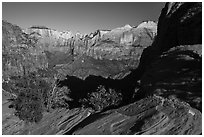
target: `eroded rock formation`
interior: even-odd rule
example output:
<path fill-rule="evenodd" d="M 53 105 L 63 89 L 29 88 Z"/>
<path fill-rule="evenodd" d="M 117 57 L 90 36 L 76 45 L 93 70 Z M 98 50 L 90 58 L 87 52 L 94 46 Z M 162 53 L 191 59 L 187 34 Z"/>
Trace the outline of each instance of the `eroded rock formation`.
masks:
<path fill-rule="evenodd" d="M 128 135 L 162 135 L 166 134 L 175 135 L 179 135 L 200 134 L 202 130 L 201 123 L 201 113 L 197 110 L 192 108 L 186 103 L 175 100 L 170 99 L 166 99 L 154 96 L 150 98 L 145 98 L 139 101 L 120 108 L 119 109 L 111 110 L 101 113 L 97 114 L 93 114 L 93 110 L 89 109 L 76 109 L 68 110 L 64 109 L 56 110 L 54 112 L 45 114 L 43 118 L 39 123 L 31 125 L 24 125 L 23 121 L 18 120 L 14 116 L 10 115 L 4 115 L 3 118 L 5 117 L 8 121 L 3 121 L 2 126 L 3 130 L 3 134 L 34 135 L 51 135 L 56 134 L 60 135 L 64 134 L 87 135 Z"/>
<path fill-rule="evenodd" d="M 134 46 L 138 46 L 145 47 L 149 46 L 152 42 L 152 40 L 156 34 L 157 24 L 153 22 L 148 22 L 144 23 L 149 25 L 147 25 L 138 27 L 132 27 L 129 25 L 111 30 L 98 30 L 95 32 L 88 35 L 83 35 L 79 33 L 75 34 L 73 34 L 70 32 L 60 32 L 48 28 L 34 27 L 24 30 L 24 32 L 30 35 L 34 35 L 39 39 L 38 44 L 42 46 L 44 48 L 49 51 L 56 50 L 63 52 L 68 52 L 71 54 L 76 55 L 80 55 L 84 54 L 96 58 L 115 59 L 124 58 L 124 56 L 128 56 L 128 58 L 132 56 L 130 53 L 134 48 Z M 152 36 L 152 38 L 149 35 L 150 33 Z"/>
<path fill-rule="evenodd" d="M 141 24 L 137 27 L 126 26 L 112 30 L 100 30 L 85 36 L 79 34 L 73 35 L 68 32 L 60 33 L 45 27 L 34 27 L 22 32 L 20 28 L 9 23 L 3 21 L 3 82 L 9 83 L 13 76 L 18 76 L 26 73 L 25 68 L 31 71 L 36 71 L 40 69 L 48 73 L 47 69 L 55 70 L 61 81 L 61 86 L 66 85 L 75 86 L 76 91 L 84 91 L 86 86 L 93 83 L 101 82 L 113 86 L 122 87 L 123 92 L 128 92 L 126 98 L 130 100 L 129 96 L 134 92 L 144 93 L 140 100 L 116 109 L 96 113 L 90 108 L 77 108 L 69 110 L 63 109 L 58 109 L 50 113 L 44 113 L 44 117 L 39 123 L 27 125 L 25 123 L 9 113 L 3 115 L 3 134 L 106 134 L 148 134 L 202 134 L 202 118 L 201 113 L 202 109 L 202 44 L 202 3 L 166 3 L 159 18 L 157 31 L 158 33 L 155 38 L 155 31 L 154 22 L 146 22 Z M 139 80 L 140 87 L 131 86 Z M 77 85 L 72 84 L 72 82 L 77 83 L 75 80 L 79 81 Z M 8 108 L 3 106 L 6 113 Z M 73 96 L 78 96 L 75 92 Z"/>
<path fill-rule="evenodd" d="M 55 30 L 45 27 L 39 26 L 34 26 L 30 28 L 26 29 L 22 31 L 18 26 L 14 26 L 6 21 L 3 21 L 3 64 L 4 76 L 8 77 L 9 73 L 13 73 L 10 75 L 23 75 L 25 67 L 30 71 L 37 71 L 37 69 L 52 69 L 56 66 L 61 70 L 65 68 L 64 72 L 70 70 L 69 64 L 72 63 L 74 67 L 75 65 L 80 66 L 87 63 L 85 62 L 90 62 L 95 70 L 103 71 L 103 65 L 105 66 L 112 64 L 114 75 L 110 72 L 106 71 L 107 75 L 102 75 L 94 71 L 89 71 L 87 76 L 92 75 L 100 75 L 103 77 L 109 77 L 109 76 L 117 78 L 124 69 L 125 68 L 132 69 L 136 68 L 139 63 L 139 60 L 142 53 L 143 49 L 150 45 L 151 45 L 156 34 L 156 23 L 150 22 L 152 23 L 147 22 L 148 25 L 141 27 L 137 28 L 133 27 L 127 25 L 121 28 L 117 28 L 113 30 L 98 30 L 95 32 L 88 35 L 76 34 L 75 35 L 70 32 L 59 32 Z M 76 71 L 85 73 L 84 67 L 79 67 Z M 97 68 L 96 67 L 95 63 L 102 65 L 101 67 Z M 70 75 L 72 71 L 71 71 L 63 75 Z M 80 75 L 73 73 L 75 77 L 76 76 L 81 77 Z M 84 61 L 80 59 L 85 58 Z M 124 77 L 124 75 L 120 77 Z"/>
<path fill-rule="evenodd" d="M 202 88 L 201 84 L 202 82 L 202 45 L 202 3 L 167 3 L 163 9 L 159 18 L 158 27 L 158 34 L 155 40 L 151 46 L 144 50 L 141 60 L 141 68 L 144 73 L 141 79 L 143 89 L 150 93 L 155 93 L 166 97 L 170 96 L 174 96 L 189 103 L 194 107 L 201 110 L 202 98 L 201 100 Z"/>
<path fill-rule="evenodd" d="M 89 134 L 96 135 L 165 135 L 175 135 L 196 134 L 200 134 L 201 130 L 201 113 L 195 109 L 191 109 L 187 104 L 179 102 L 175 100 L 171 100 L 154 97 L 152 98 L 146 98 L 141 100 L 137 102 L 121 108 L 119 109 L 108 111 L 100 114 L 98 119 L 92 121 L 91 118 L 86 120 L 77 126 L 75 130 L 77 130 L 72 134 L 79 135 L 85 135 Z M 85 124 L 86 122 L 91 124 Z"/>
<path fill-rule="evenodd" d="M 147 66 L 153 59 L 161 54 L 165 51 L 169 50 L 170 48 L 182 45 L 202 44 L 202 3 L 167 3 L 163 9 L 162 10 L 158 23 L 157 36 L 152 45 L 148 48 L 144 50 L 143 56 L 141 60 L 142 63 L 141 66 Z"/>

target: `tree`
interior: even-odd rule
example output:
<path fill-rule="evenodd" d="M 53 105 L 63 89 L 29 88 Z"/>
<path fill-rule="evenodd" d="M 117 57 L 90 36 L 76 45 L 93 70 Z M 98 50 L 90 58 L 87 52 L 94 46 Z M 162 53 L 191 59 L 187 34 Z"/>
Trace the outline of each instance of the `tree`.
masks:
<path fill-rule="evenodd" d="M 45 81 L 39 79 L 35 77 L 35 74 L 31 73 L 30 72 L 28 76 L 21 77 L 18 81 L 15 86 L 17 88 L 18 92 L 17 98 L 11 103 L 10 107 L 16 108 L 15 109 L 15 115 L 19 117 L 19 119 L 23 120 L 27 122 L 38 122 L 42 119 L 43 115 L 42 113 L 43 113 L 47 96 L 46 96 L 48 89 Z"/>
<path fill-rule="evenodd" d="M 100 85 L 96 91 L 97 92 L 93 92 L 88 94 L 88 98 L 86 99 L 81 100 L 82 103 L 86 106 L 90 106 L 97 111 L 100 111 L 108 107 L 112 106 L 116 106 L 120 104 L 122 100 L 122 94 L 119 92 L 114 91 L 116 90 L 109 88 L 107 91 L 104 86 Z"/>
<path fill-rule="evenodd" d="M 13 105 L 13 108 L 15 108 L 15 115 L 19 117 L 19 119 L 23 120 L 27 122 L 39 122 L 41 120 L 43 116 L 42 111 L 43 113 L 43 107 L 41 102 L 42 102 L 40 95 L 31 89 L 24 89 L 24 91 L 23 92 L 23 88 L 20 93 L 17 98 L 17 99 L 14 100 L 11 105 Z"/>
<path fill-rule="evenodd" d="M 65 87 L 55 87 L 54 86 L 53 91 L 50 98 L 49 104 L 52 109 L 59 108 L 69 108 L 68 102 L 73 100 L 70 98 L 69 97 L 69 93 L 71 92 L 69 88 L 68 90 L 68 88 L 64 86 Z"/>

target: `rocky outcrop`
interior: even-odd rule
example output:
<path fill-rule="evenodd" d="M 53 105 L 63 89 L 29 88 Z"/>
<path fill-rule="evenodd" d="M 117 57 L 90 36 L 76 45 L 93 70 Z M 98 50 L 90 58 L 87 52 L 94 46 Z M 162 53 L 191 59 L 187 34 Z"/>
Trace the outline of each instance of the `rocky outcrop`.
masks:
<path fill-rule="evenodd" d="M 124 27 L 114 29 L 110 31 L 97 31 L 90 37 L 86 36 L 87 40 L 89 37 L 92 45 L 88 45 L 91 43 L 88 40 L 87 45 L 87 51 L 83 48 L 78 51 L 83 51 L 83 56 L 82 54 L 79 58 L 75 58 L 73 63 L 64 65 L 62 64 L 56 65 L 57 71 L 64 75 L 75 76 L 84 79 L 90 75 L 101 76 L 105 78 L 121 79 L 130 73 L 131 73 L 130 69 L 135 69 L 138 67 L 143 50 L 150 45 L 154 38 L 156 34 L 156 24 L 153 22 L 146 22 L 145 25 L 141 26 L 138 28 L 134 28 L 128 25 Z M 52 59 L 51 63 L 52 61 L 56 59 Z M 94 39 L 94 44 L 93 42 Z"/>
<path fill-rule="evenodd" d="M 158 47 L 163 51 L 167 50 L 172 47 L 180 45 L 202 44 L 202 3 L 169 3 L 165 5 L 159 18 L 158 29 L 158 42 Z"/>
<path fill-rule="evenodd" d="M 79 78 L 84 79 L 91 75 L 114 79 L 122 79 L 131 72 L 131 69 L 137 68 L 143 49 L 151 44 L 153 40 L 149 34 L 156 34 L 156 24 L 150 23 L 150 25 L 138 28 L 127 25 L 123 27 L 110 30 L 98 30 L 95 32 L 88 35 L 82 35 L 78 33 L 74 35 L 70 32 L 61 32 L 42 26 L 34 26 L 22 31 L 21 28 L 5 21 L 3 21 L 3 59 L 3 82 L 6 82 L 8 86 L 11 81 L 11 77 L 15 77 L 22 76 L 30 72 L 46 71 L 50 72 L 54 69 L 58 76 L 75 76 Z"/>
<path fill-rule="evenodd" d="M 24 122 L 25 121 L 20 120 L 11 113 L 9 114 L 5 114 L 2 119 L 3 119 L 2 124 L 2 130 L 3 130 L 2 134 L 5 135 L 53 135 L 60 134 L 60 135 L 64 134 L 69 131 L 78 124 L 89 116 L 93 111 L 90 109 L 83 109 L 77 108 L 75 109 L 70 110 L 64 109 L 58 109 L 54 111 L 51 113 L 44 113 L 43 119 L 38 123 L 29 124 Z"/>
<path fill-rule="evenodd" d="M 5 21 L 3 21 L 2 24 L 2 31 L 3 29 L 2 36 L 2 46 L 3 44 L 2 52 L 2 56 L 3 82 L 9 81 L 11 77 L 20 76 L 21 76 L 28 72 L 37 71 L 37 69 L 45 69 L 48 67 L 48 63 L 47 58 L 45 54 L 40 48 L 36 46 L 36 40 L 31 37 L 30 37 L 21 30 L 21 28 Z"/>
<path fill-rule="evenodd" d="M 47 66 L 46 57 L 41 54 L 40 54 L 39 50 L 37 53 L 35 47 L 33 47 L 34 43 L 28 37 L 26 37 L 25 33 L 23 33 L 20 27 L 16 26 L 5 21 L 3 21 L 2 24 L 2 31 L 3 29 L 2 36 L 2 60 L 3 76 L 3 80 L 7 80 L 10 78 L 8 77 L 17 76 L 21 76 L 25 73 L 24 69 L 26 68 L 24 67 L 28 67 L 30 71 L 33 71 L 37 69 L 35 68 L 44 68 Z M 29 45 L 26 43 L 30 43 Z"/>
<path fill-rule="evenodd" d="M 153 39 L 156 35 L 156 30 L 157 28 L 156 23 L 152 23 L 147 27 L 148 26 L 142 27 L 138 27 L 140 28 L 134 27 L 129 26 L 131 25 L 126 25 L 123 27 L 114 29 L 106 33 L 102 36 L 100 41 L 96 43 L 96 44 L 92 49 L 92 50 L 94 53 L 91 54 L 95 54 L 101 58 L 110 59 L 117 59 L 138 58 L 139 55 L 140 57 L 138 50 L 142 49 L 142 50 L 152 44 Z M 150 33 L 151 35 L 151 36 L 149 35 Z"/>
<path fill-rule="evenodd" d="M 183 45 L 185 46 L 180 46 L 170 49 L 169 51 L 165 52 L 156 59 L 151 63 L 151 67 L 148 68 L 144 74 L 141 81 L 143 89 L 151 94 L 156 94 L 165 97 L 173 96 L 182 100 L 189 103 L 192 107 L 199 109 L 201 112 L 202 106 L 202 57 L 201 53 L 202 45 Z"/>
<path fill-rule="evenodd" d="M 202 134 L 202 118 L 201 114 L 202 108 L 202 44 L 202 16 L 202 3 L 167 3 L 163 9 L 159 18 L 157 31 L 158 33 L 156 37 L 154 32 L 155 27 L 153 22 L 145 22 L 136 27 L 132 27 L 128 25 L 123 27 L 105 31 L 98 31 L 84 36 L 77 34 L 70 38 L 65 42 L 58 37 L 67 37 L 53 31 L 45 27 L 37 27 L 31 28 L 30 34 L 25 34 L 17 27 L 5 22 L 3 28 L 3 82 L 7 82 L 11 76 L 25 74 L 25 66 L 31 70 L 35 70 L 37 65 L 40 68 L 51 68 L 57 71 L 59 83 L 62 86 L 68 85 L 74 92 L 70 96 L 75 96 L 73 104 L 77 102 L 81 96 L 87 95 L 84 91 L 90 92 L 101 83 L 108 87 L 114 86 L 120 88 L 127 101 L 124 107 L 119 108 L 93 114 L 93 110 L 89 108 L 73 109 L 69 110 L 59 109 L 49 113 L 45 113 L 43 119 L 38 123 L 26 126 L 12 115 L 3 115 L 3 134 L 106 134 L 113 135 L 124 134 L 182 134 Z M 140 97 L 141 100 L 131 104 L 126 104 L 133 100 L 132 94 L 138 96 L 143 93 Z M 42 55 L 42 63 L 39 63 L 39 55 Z M 53 37 L 51 41 L 55 44 L 50 46 L 49 39 Z M 46 39 L 49 44 L 45 44 Z M 57 38 L 59 44 L 56 44 Z M 32 43 L 26 45 L 26 42 Z"/>
<path fill-rule="evenodd" d="M 59 51 L 64 52 L 68 54 L 69 54 L 70 47 L 68 46 L 72 44 L 72 40 L 74 36 L 74 34 L 73 34 L 69 31 L 60 32 L 56 30 L 49 28 L 37 26 L 36 26 L 25 29 L 23 31 L 30 36 L 35 37 L 37 40 L 38 38 L 37 46 L 41 48 L 41 50 L 52 51 Z"/>
<path fill-rule="evenodd" d="M 175 100 L 165 99 L 157 97 L 150 98 L 146 98 L 134 103 L 115 110 L 111 110 L 91 117 L 91 116 L 75 127 L 75 132 L 67 132 L 67 134 L 72 133 L 76 135 L 170 135 L 181 135 L 200 134 L 202 129 L 201 124 L 201 113 L 195 109 L 190 108 L 188 104 L 182 103 Z M 99 117 L 96 119 L 93 117 Z"/>
<path fill-rule="evenodd" d="M 201 134 L 202 129 L 201 124 L 201 113 L 197 110 L 192 108 L 186 103 L 180 102 L 176 100 L 170 99 L 166 99 L 159 97 L 155 96 L 153 97 L 145 98 L 139 101 L 117 109 L 104 112 L 97 114 L 98 113 L 93 114 L 93 110 L 89 109 L 81 109 L 77 108 L 70 110 L 62 109 L 58 109 L 50 113 L 45 113 L 43 119 L 39 123 L 33 124 L 26 124 L 22 121 L 20 121 L 13 116 L 6 115 L 3 117 L 3 121 L 2 126 L 4 136 L 5 134 L 32 135 L 51 135 L 74 134 L 83 135 L 87 134 L 100 135 L 134 135 L 165 135 L 169 134 L 174 135 L 192 135 Z"/>
<path fill-rule="evenodd" d="M 150 94 L 157 94 L 166 97 L 173 96 L 187 102 L 192 106 L 200 110 L 201 112 L 202 98 L 202 85 L 201 87 L 202 79 L 202 42 L 201 38 L 202 34 L 202 3 L 167 3 L 163 9 L 159 18 L 158 27 L 158 34 L 155 40 L 151 46 L 144 50 L 141 60 L 140 69 L 143 74 L 141 80 L 142 90 Z"/>
<path fill-rule="evenodd" d="M 21 44 L 22 40 L 22 33 L 23 33 L 20 27 L 16 25 L 15 25 L 3 20 L 2 23 L 2 48 L 5 50 L 9 48 L 11 46 L 15 46 Z"/>
<path fill-rule="evenodd" d="M 73 35 L 70 31 L 63 32 L 59 32 L 55 30 L 42 26 L 34 26 L 30 28 L 26 29 L 22 31 L 18 26 L 14 26 L 7 22 L 3 21 L 3 65 L 4 75 L 8 80 L 9 75 L 15 75 L 15 76 L 24 74 L 25 69 L 29 68 L 29 71 L 36 71 L 39 69 L 53 69 L 53 67 L 62 69 L 66 69 L 67 72 L 73 67 L 66 68 L 72 64 L 71 66 L 82 66 L 88 62 L 93 66 L 94 70 L 89 70 L 88 73 L 84 71 L 84 67 L 76 69 L 74 75 L 81 77 L 79 72 L 86 73 L 86 77 L 90 75 L 100 75 L 103 77 L 119 78 L 123 78 L 126 74 L 130 73 L 129 69 L 134 69 L 138 66 L 140 57 L 144 48 L 151 45 L 156 34 L 156 23 L 151 22 L 147 22 L 141 27 L 132 27 L 129 25 L 111 30 L 98 30 L 95 32 L 88 35 L 83 35 L 79 33 Z M 102 64 L 106 66 L 110 65 L 112 68 L 108 67 L 111 72 L 107 70 L 104 74 L 102 67 L 97 68 L 94 64 Z M 85 58 L 85 62 L 80 61 L 83 58 Z M 70 74 L 69 71 L 66 75 Z M 79 62 L 82 65 L 78 65 Z M 54 67 L 56 66 L 62 66 L 60 67 Z"/>
<path fill-rule="evenodd" d="M 141 60 L 141 66 L 147 66 L 154 58 L 158 56 L 163 52 L 168 50 L 173 47 L 182 45 L 201 44 L 202 42 L 202 3 L 167 3 L 163 9 L 162 10 L 158 23 L 157 36 L 155 40 L 152 45 L 148 48 L 144 50 L 143 56 Z M 146 68 L 142 68 L 143 70 Z"/>
<path fill-rule="evenodd" d="M 84 54 L 88 56 L 91 56 L 95 58 L 116 59 L 124 58 L 126 56 L 131 57 L 133 52 L 135 52 L 135 46 L 145 47 L 150 46 L 153 40 L 148 34 L 152 34 L 153 39 L 155 37 L 156 33 L 157 24 L 152 22 L 147 22 L 145 26 L 141 26 L 138 28 L 134 28 L 129 25 L 111 30 L 98 30 L 95 32 L 88 35 L 83 35 L 79 33 L 73 34 L 70 32 L 60 32 L 44 27 L 32 27 L 23 31 L 30 35 L 34 35 L 38 39 L 38 46 L 41 46 L 45 50 L 51 51 L 55 50 L 59 50 L 68 54 L 80 56 Z"/>

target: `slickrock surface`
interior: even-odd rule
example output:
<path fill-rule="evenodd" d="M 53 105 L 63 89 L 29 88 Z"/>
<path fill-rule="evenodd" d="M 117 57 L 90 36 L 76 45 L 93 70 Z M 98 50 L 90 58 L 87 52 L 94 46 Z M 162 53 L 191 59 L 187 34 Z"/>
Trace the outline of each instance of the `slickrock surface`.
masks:
<path fill-rule="evenodd" d="M 202 129 L 201 124 L 201 113 L 197 110 L 192 108 L 187 104 L 176 100 L 170 99 L 166 99 L 159 97 L 152 97 L 146 98 L 132 104 L 122 107 L 118 109 L 111 110 L 97 114 L 91 114 L 94 112 L 90 109 L 78 109 L 78 108 L 70 110 L 60 109 L 55 111 L 51 113 L 44 114 L 43 119 L 39 123 L 33 124 L 26 124 L 16 118 L 16 117 L 7 115 L 3 117 L 3 121 L 2 126 L 3 130 L 3 134 L 19 134 L 42 135 L 65 134 L 80 134 L 84 135 L 88 134 L 97 135 L 103 134 L 108 135 L 118 135 L 122 134 L 127 135 L 134 135 L 132 134 L 141 135 L 139 134 L 146 135 L 158 135 L 175 134 L 173 135 L 181 134 L 181 135 L 185 134 L 189 135 L 194 134 L 201 134 Z"/>
<path fill-rule="evenodd" d="M 170 134 L 173 135 L 196 134 L 200 134 L 202 129 L 201 124 L 201 113 L 195 109 L 192 109 L 189 105 L 175 100 L 171 100 L 158 97 L 151 98 L 146 98 L 134 103 L 118 109 L 105 112 L 98 115 L 99 118 L 95 120 L 91 120 L 91 116 L 78 125 L 78 130 L 72 134 L 83 135 L 134 135 L 132 134 L 139 135 L 166 135 Z M 86 125 L 86 122 L 91 124 Z"/>
<path fill-rule="evenodd" d="M 51 113 L 45 113 L 42 120 L 38 123 L 32 124 L 25 123 L 24 121 L 20 120 L 11 113 L 10 114 L 6 114 L 3 116 L 2 127 L 2 134 L 5 135 L 48 135 L 63 134 L 69 131 L 75 126 L 82 121 L 91 114 L 91 109 L 80 109 L 76 108 L 76 109 L 69 110 L 65 109 L 58 109 L 54 111 Z"/>

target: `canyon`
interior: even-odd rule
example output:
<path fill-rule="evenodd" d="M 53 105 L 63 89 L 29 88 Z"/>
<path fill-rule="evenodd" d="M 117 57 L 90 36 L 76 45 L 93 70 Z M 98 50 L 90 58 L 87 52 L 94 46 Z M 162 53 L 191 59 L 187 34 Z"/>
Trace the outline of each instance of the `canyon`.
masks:
<path fill-rule="evenodd" d="M 166 3 L 162 11 L 157 23 L 150 21 L 143 22 L 137 26 L 133 26 L 127 25 L 110 30 L 98 30 L 89 34 L 74 34 L 68 31 L 60 32 L 44 26 L 35 26 L 25 29 L 19 27 L 4 20 L 2 22 L 2 89 L 3 99 L 6 103 L 3 104 L 2 125 L 2 133 L 5 134 L 78 134 L 92 134 L 96 135 L 103 134 L 114 135 L 127 134 L 125 135 L 138 134 L 154 135 L 165 134 L 202 134 L 202 36 L 202 3 L 197 2 L 193 3 Z M 53 86 L 50 91 L 54 92 L 56 89 L 65 87 L 69 88 L 69 108 L 56 108 L 49 112 L 43 112 L 43 117 L 38 123 L 28 123 L 13 115 L 13 108 L 9 108 L 8 104 L 13 104 L 5 101 L 15 99 L 19 94 L 17 89 L 13 90 L 20 78 L 31 73 L 32 73 L 46 81 L 50 82 Z M 109 94 L 115 91 L 123 96 L 119 104 L 96 110 L 91 107 L 83 107 L 83 99 L 91 98 L 98 91 L 97 88 L 102 85 Z"/>

